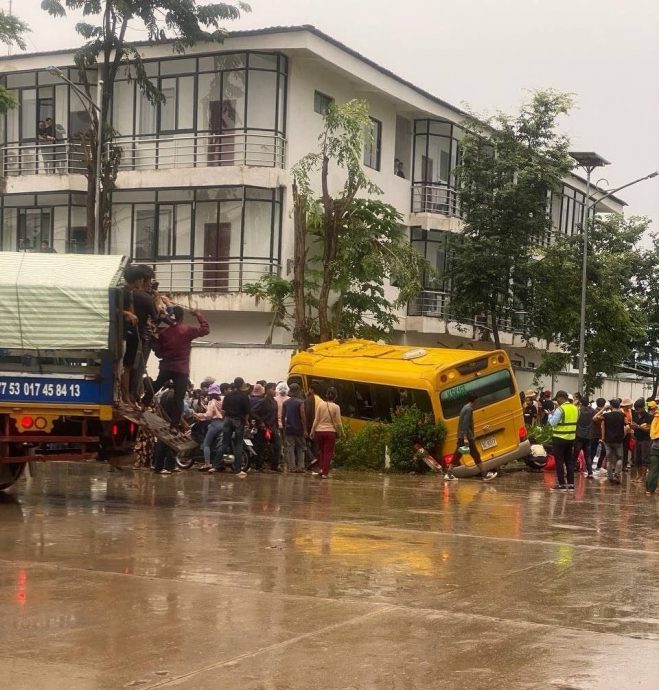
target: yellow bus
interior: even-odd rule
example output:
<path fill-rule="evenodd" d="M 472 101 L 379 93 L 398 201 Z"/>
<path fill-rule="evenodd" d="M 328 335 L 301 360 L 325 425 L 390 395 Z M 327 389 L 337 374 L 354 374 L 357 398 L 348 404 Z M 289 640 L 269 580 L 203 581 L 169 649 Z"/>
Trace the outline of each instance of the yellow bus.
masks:
<path fill-rule="evenodd" d="M 289 383 L 298 382 L 306 392 L 310 385 L 321 396 L 330 385 L 337 389 L 342 415 L 351 426 L 357 429 L 369 421 L 389 421 L 394 410 L 402 406 L 414 405 L 424 412 L 432 413 L 436 420 L 445 423 L 448 432 L 442 451 L 444 463 L 448 462 L 457 444 L 457 424 L 460 411 L 473 393 L 479 397 L 474 416 L 475 434 L 485 470 L 493 470 L 507 462 L 529 455 L 530 445 L 527 439 L 518 387 L 506 352 L 501 350 L 485 351 L 386 345 L 364 340 L 354 339 L 343 341 L 332 341 L 312 346 L 292 357 L 289 373 Z M 460 466 L 454 469 L 455 476 L 464 477 L 479 474 L 474 462 L 470 455 L 464 455 Z"/>

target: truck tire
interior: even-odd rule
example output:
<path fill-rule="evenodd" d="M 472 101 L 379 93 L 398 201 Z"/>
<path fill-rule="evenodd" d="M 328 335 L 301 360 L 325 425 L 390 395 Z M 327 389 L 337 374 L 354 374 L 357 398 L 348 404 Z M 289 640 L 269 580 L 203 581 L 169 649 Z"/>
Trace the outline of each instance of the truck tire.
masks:
<path fill-rule="evenodd" d="M 6 463 L 0 464 L 0 490 L 7 490 L 20 478 L 24 471 L 26 462 L 18 462 L 16 463 Z"/>

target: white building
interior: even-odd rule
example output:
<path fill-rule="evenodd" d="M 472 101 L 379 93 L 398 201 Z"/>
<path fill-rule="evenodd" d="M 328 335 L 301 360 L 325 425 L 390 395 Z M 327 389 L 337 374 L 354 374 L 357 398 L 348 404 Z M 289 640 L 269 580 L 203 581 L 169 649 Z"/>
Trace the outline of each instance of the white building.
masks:
<path fill-rule="evenodd" d="M 182 56 L 173 54 L 169 45 L 140 47 L 148 72 L 166 96 L 166 102 L 154 109 L 124 73 L 116 84 L 112 120 L 124 153 L 112 202 L 113 225 L 109 250 L 154 265 L 162 290 L 172 291 L 184 305 L 190 300 L 205 311 L 211 325 L 210 341 L 195 351 L 193 375 L 197 378 L 210 372 L 225 378 L 237 372 L 250 377 L 284 377 L 289 350 L 281 346 L 254 356 L 253 346 L 264 342 L 269 324 L 268 308 L 240 292 L 244 285 L 271 271 L 290 276 L 292 251 L 290 169 L 304 154 L 316 149 L 324 109 L 330 100 L 368 99 L 376 140 L 365 152 L 364 161 L 371 179 L 384 191 L 384 200 L 398 208 L 410 230 L 411 241 L 441 273 L 452 233 L 462 229 L 452 172 L 457 162 L 463 112 L 379 66 L 310 26 L 232 32 L 223 45 L 200 44 Z M 21 104 L 0 122 L 2 189 L 0 248 L 9 250 L 37 248 L 44 241 L 58 252 L 86 252 L 86 181 L 75 135 L 89 123 L 84 106 L 72 88 L 45 69 L 49 64 L 61 68 L 75 84 L 80 82 L 71 50 L 0 58 L 1 80 Z M 470 347 L 471 332 L 460 331 L 446 320 L 447 291 L 429 286 L 401 315 L 395 338 L 403 343 Z M 585 180 L 571 175 L 552 204 L 556 232 L 577 233 L 585 202 Z M 503 339 L 514 361 L 530 369 L 540 360 L 539 352 L 524 347 L 512 324 L 502 324 Z M 52 148 L 38 144 L 39 121 L 63 126 L 67 141 Z M 597 210 L 621 212 L 624 202 L 611 197 Z M 279 330 L 275 343 L 289 345 L 288 334 Z M 395 159 L 401 160 L 404 178 L 395 174 Z M 224 343 L 222 350 L 209 343 Z"/>

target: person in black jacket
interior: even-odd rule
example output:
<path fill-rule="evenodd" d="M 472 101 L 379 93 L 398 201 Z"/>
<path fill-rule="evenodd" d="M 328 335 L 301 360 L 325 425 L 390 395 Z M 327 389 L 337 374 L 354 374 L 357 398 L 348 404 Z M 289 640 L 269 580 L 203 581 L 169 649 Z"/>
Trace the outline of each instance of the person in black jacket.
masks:
<path fill-rule="evenodd" d="M 265 397 L 255 405 L 252 411 L 252 416 L 257 424 L 258 432 L 255 442 L 259 465 L 258 469 L 261 469 L 266 458 L 268 442 L 271 446 L 270 467 L 272 471 L 279 471 L 281 451 L 281 438 L 278 432 L 278 406 L 275 399 L 276 383 L 267 383 L 265 387 Z"/>
<path fill-rule="evenodd" d="M 243 378 L 237 376 L 233 383 L 232 390 L 225 395 L 222 404 L 222 408 L 224 415 L 224 430 L 222 447 L 217 455 L 221 459 L 226 450 L 233 447 L 234 460 L 233 471 L 238 477 L 243 478 L 247 476 L 245 472 L 241 471 L 242 457 L 244 442 L 244 433 L 245 425 L 249 422 L 250 408 L 250 402 L 247 393 L 247 387 Z"/>

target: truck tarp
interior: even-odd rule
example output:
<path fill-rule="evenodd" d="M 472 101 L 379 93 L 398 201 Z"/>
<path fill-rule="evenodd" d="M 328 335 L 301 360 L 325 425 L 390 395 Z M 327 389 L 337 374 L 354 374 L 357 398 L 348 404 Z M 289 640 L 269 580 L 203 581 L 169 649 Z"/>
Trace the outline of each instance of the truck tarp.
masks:
<path fill-rule="evenodd" d="M 123 266 L 123 257 L 115 255 L 90 255 L 13 252 L 0 252 L 0 349 L 47 350 L 101 350 L 109 348 L 110 311 L 109 290 L 118 286 Z"/>

